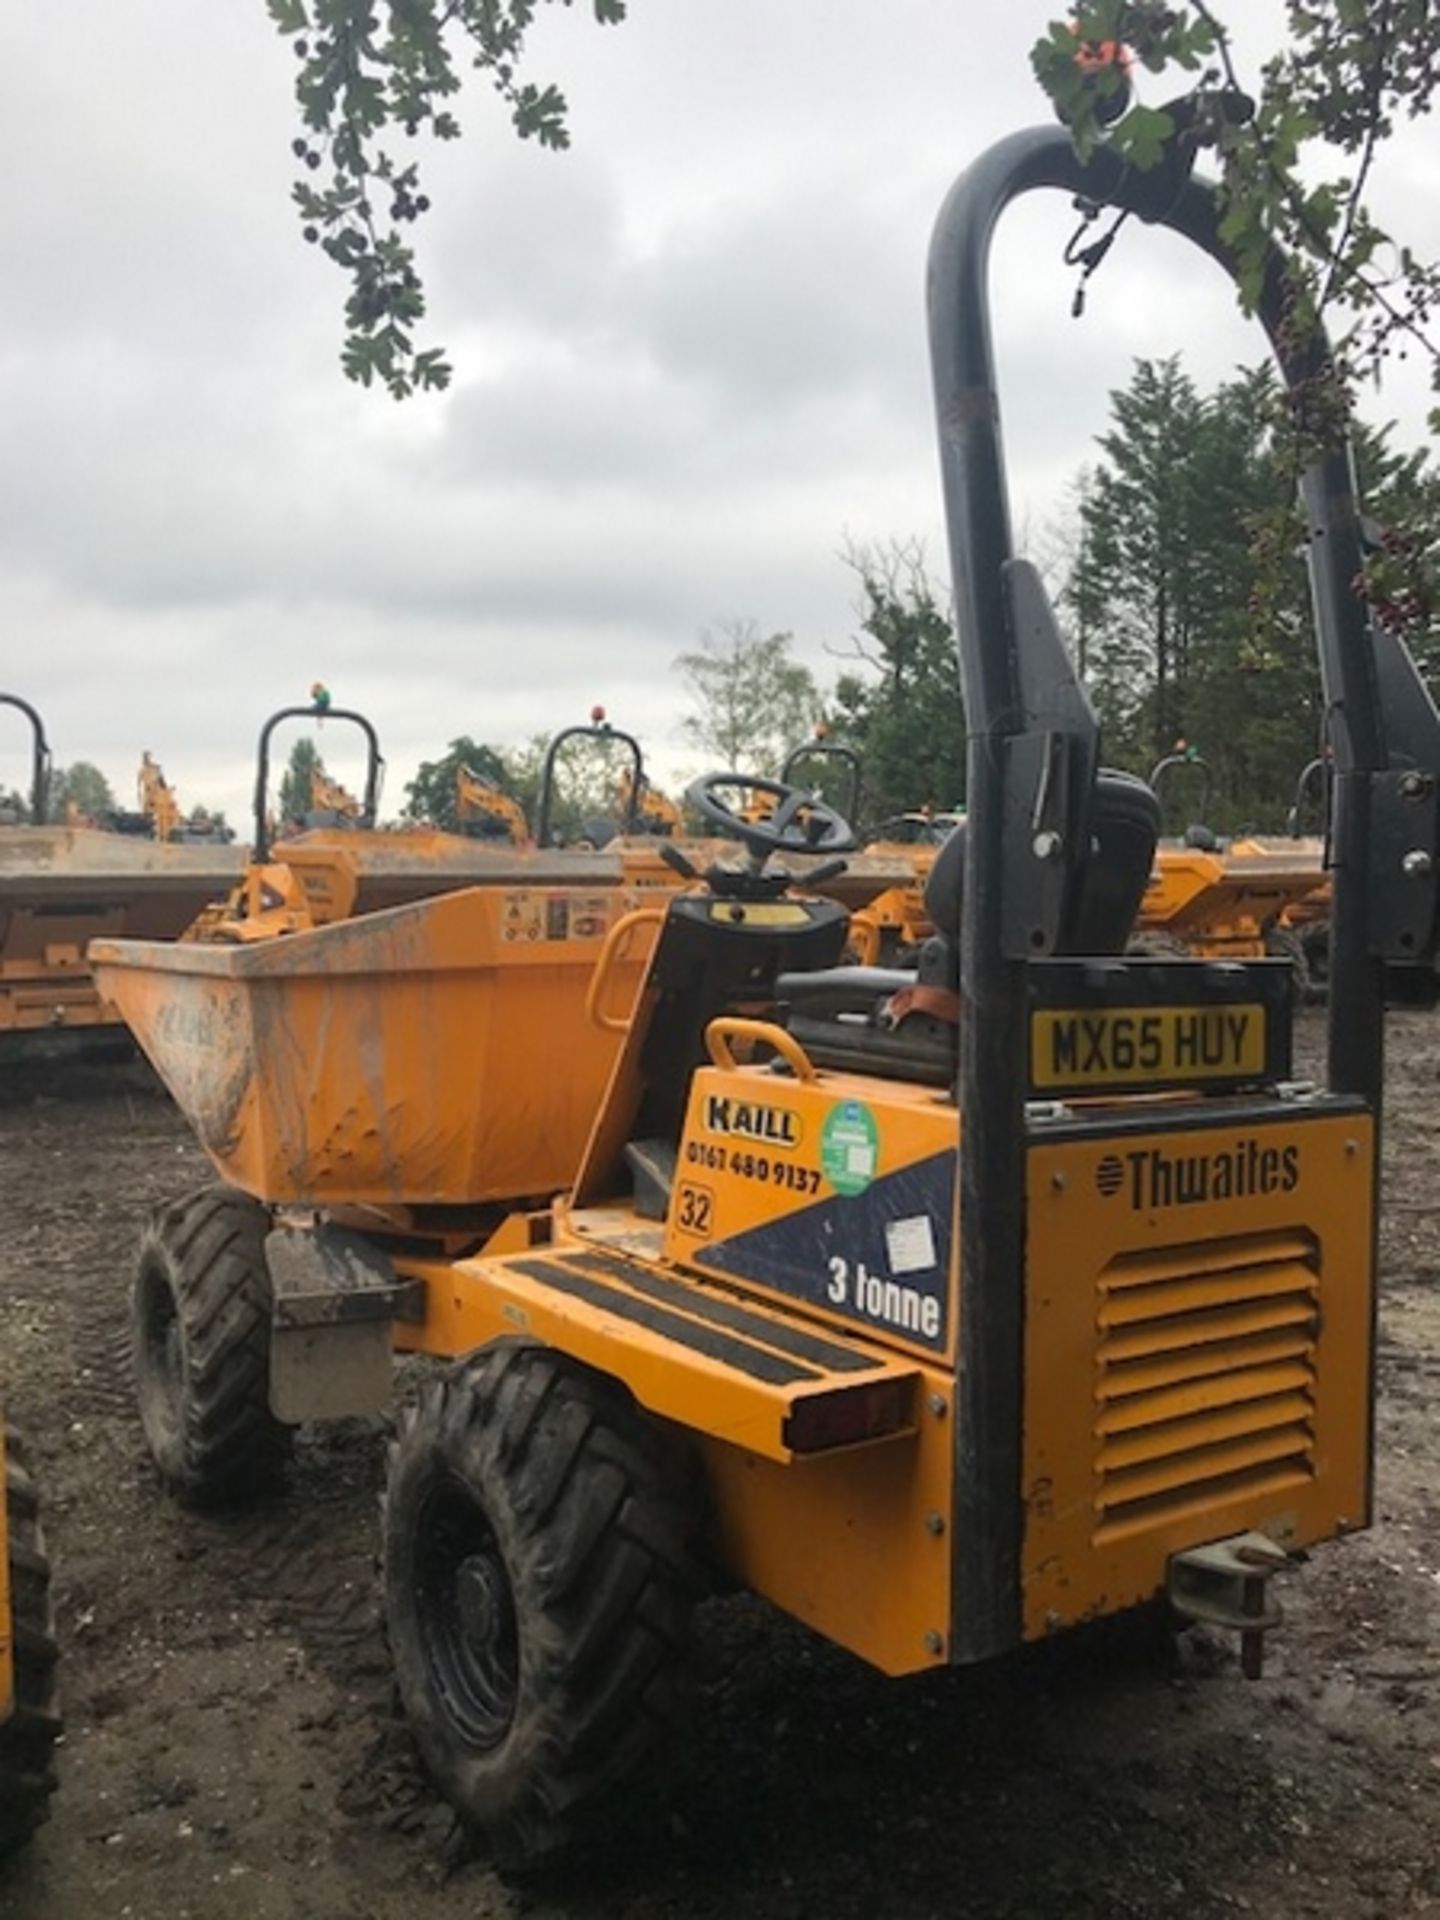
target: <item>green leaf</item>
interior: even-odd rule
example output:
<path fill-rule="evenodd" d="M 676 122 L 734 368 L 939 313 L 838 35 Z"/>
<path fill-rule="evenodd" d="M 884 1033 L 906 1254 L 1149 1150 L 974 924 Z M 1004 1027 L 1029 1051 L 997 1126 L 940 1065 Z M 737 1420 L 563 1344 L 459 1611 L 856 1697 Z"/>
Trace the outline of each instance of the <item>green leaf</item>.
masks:
<path fill-rule="evenodd" d="M 1189 58 L 1197 60 L 1204 59 L 1216 51 L 1219 45 L 1219 37 L 1211 21 L 1202 17 L 1197 17 L 1187 24 L 1183 23 L 1178 30 L 1177 49 Z"/>
<path fill-rule="evenodd" d="M 544 146 L 561 147 L 568 144 L 568 138 L 563 125 L 567 102 L 559 88 L 551 84 L 542 89 L 526 84 L 514 96 L 513 126 L 522 139 L 534 137 Z"/>
<path fill-rule="evenodd" d="M 1113 128 L 1110 135 L 1110 144 L 1141 171 L 1147 171 L 1159 164 L 1164 157 L 1167 144 L 1176 131 L 1173 117 L 1165 111 L 1136 105 Z"/>
<path fill-rule="evenodd" d="M 1328 234 L 1338 220 L 1340 211 L 1337 187 L 1331 183 L 1315 188 L 1305 199 L 1302 208 L 1302 216 L 1306 224 L 1322 235 Z"/>
<path fill-rule="evenodd" d="M 359 229 L 346 228 L 322 241 L 324 251 L 342 267 L 352 270 L 368 252 L 368 239 Z"/>
<path fill-rule="evenodd" d="M 368 388 L 374 381 L 376 370 L 376 356 L 374 343 L 365 336 L 352 333 L 346 338 L 341 356 L 342 368 L 346 378 Z"/>
<path fill-rule="evenodd" d="M 415 385 L 426 390 L 443 391 L 451 384 L 453 370 L 441 349 L 430 349 L 415 356 L 412 372 Z"/>

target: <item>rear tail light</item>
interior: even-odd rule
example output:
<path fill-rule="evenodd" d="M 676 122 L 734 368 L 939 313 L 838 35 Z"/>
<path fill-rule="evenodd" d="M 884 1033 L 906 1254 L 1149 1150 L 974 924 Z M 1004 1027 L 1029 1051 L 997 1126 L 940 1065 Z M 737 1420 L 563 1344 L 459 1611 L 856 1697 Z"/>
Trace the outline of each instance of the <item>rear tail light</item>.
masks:
<path fill-rule="evenodd" d="M 796 1454 L 810 1454 L 892 1436 L 914 1426 L 914 1376 L 898 1378 L 889 1377 L 866 1383 L 834 1388 L 799 1398 L 793 1403 L 785 1423 L 783 1437 L 786 1445 Z"/>

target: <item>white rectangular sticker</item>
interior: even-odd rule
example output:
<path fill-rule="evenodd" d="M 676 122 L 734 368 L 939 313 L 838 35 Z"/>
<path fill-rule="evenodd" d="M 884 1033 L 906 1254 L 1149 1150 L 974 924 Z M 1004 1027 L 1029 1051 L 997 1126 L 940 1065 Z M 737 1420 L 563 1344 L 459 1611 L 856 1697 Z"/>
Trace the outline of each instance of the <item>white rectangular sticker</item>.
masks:
<path fill-rule="evenodd" d="M 889 1265 L 892 1272 L 898 1274 L 933 1270 L 937 1264 L 937 1256 L 931 1220 L 928 1215 L 922 1214 L 887 1223 L 885 1233 Z"/>

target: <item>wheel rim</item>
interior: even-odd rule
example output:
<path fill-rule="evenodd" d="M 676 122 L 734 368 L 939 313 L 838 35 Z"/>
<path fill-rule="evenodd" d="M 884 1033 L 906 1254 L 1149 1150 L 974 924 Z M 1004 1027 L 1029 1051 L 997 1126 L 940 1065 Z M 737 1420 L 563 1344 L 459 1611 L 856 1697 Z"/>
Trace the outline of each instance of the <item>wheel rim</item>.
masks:
<path fill-rule="evenodd" d="M 184 1339 L 174 1296 L 164 1277 L 152 1269 L 147 1271 L 142 1281 L 138 1366 L 144 1382 L 155 1391 L 146 1398 L 146 1406 L 168 1435 L 180 1432 L 186 1380 Z"/>
<path fill-rule="evenodd" d="M 519 1686 L 519 1644 L 513 1592 L 505 1563 L 487 1517 L 468 1489 L 453 1480 L 433 1490 L 418 1517 L 415 1538 L 415 1589 L 421 1637 L 432 1685 L 455 1729 L 473 1747 L 489 1750 L 501 1743 L 514 1720 Z"/>

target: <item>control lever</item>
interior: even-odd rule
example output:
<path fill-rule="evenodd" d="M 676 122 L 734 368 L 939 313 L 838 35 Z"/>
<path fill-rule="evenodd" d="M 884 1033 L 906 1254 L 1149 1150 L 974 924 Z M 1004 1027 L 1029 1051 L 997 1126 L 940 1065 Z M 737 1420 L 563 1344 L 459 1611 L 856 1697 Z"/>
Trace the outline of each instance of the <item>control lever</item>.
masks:
<path fill-rule="evenodd" d="M 800 878 L 805 886 L 814 886 L 835 878 L 847 871 L 849 861 L 841 856 L 822 863 L 804 873 Z"/>
<path fill-rule="evenodd" d="M 658 850 L 662 861 L 681 877 L 688 880 L 697 880 L 701 877 L 699 871 L 684 853 L 673 842 L 661 840 Z"/>

